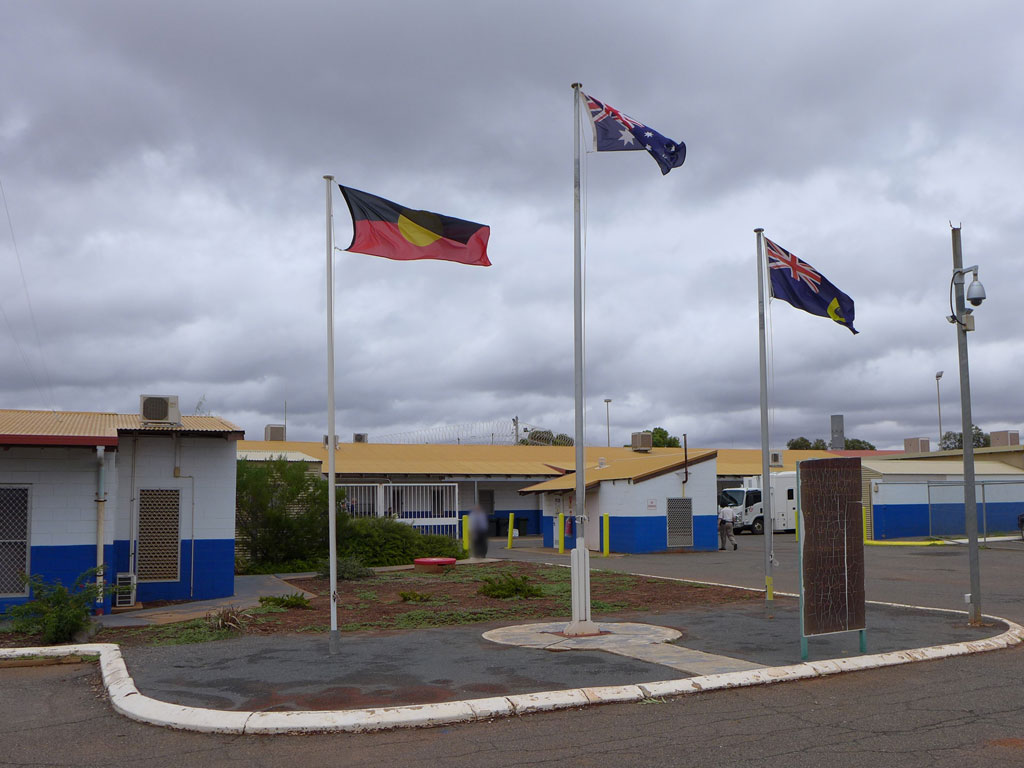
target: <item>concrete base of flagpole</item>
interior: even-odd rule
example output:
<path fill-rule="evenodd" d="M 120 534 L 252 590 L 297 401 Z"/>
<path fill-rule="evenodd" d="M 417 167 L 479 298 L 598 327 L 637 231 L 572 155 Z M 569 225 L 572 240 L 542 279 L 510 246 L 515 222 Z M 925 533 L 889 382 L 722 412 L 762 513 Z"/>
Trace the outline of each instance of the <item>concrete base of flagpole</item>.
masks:
<path fill-rule="evenodd" d="M 562 634 L 572 637 L 593 636 L 599 635 L 600 631 L 598 625 L 594 622 L 590 620 L 571 621 Z"/>
<path fill-rule="evenodd" d="M 331 655 L 335 655 L 339 654 L 341 650 L 340 637 L 340 631 L 336 629 L 329 631 L 329 652 Z"/>

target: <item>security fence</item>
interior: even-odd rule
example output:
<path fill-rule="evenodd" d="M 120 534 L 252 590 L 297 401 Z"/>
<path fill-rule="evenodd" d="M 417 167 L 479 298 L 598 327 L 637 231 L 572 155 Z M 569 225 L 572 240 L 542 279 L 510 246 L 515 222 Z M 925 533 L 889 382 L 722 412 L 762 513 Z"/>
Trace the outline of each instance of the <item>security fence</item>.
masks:
<path fill-rule="evenodd" d="M 344 508 L 351 517 L 388 517 L 414 526 L 423 533 L 446 535 L 455 538 L 459 538 L 459 515 L 458 486 L 454 483 L 382 483 L 378 484 L 340 484 L 336 487 L 344 493 Z"/>

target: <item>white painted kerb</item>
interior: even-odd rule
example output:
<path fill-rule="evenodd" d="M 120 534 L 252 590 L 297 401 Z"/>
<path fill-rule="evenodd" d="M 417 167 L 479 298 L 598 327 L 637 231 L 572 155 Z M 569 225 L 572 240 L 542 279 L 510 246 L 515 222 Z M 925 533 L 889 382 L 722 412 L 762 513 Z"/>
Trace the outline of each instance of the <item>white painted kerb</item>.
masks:
<path fill-rule="evenodd" d="M 0 660 L 98 655 L 103 680 L 115 712 L 141 722 L 185 730 L 220 733 L 357 732 L 404 727 L 433 726 L 512 715 L 617 702 L 628 702 L 714 690 L 782 682 L 1002 649 L 1024 642 L 1024 627 L 1002 618 L 988 616 L 984 618 L 1005 623 L 1009 629 L 994 638 L 886 653 L 813 662 L 634 685 L 592 687 L 421 705 L 333 711 L 237 712 L 176 705 L 139 694 L 116 644 L 87 644 L 52 647 L 0 649 Z"/>

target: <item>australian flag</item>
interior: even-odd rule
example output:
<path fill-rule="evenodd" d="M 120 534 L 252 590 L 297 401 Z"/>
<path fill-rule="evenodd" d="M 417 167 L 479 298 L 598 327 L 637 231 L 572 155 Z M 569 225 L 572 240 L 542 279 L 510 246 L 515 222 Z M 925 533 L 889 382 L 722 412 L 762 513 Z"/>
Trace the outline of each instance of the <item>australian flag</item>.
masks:
<path fill-rule="evenodd" d="M 686 156 L 686 147 L 684 143 L 672 141 L 652 129 L 586 94 L 582 94 L 586 101 L 594 131 L 595 145 L 596 151 L 647 150 L 657 162 L 663 175 L 683 164 Z"/>
<path fill-rule="evenodd" d="M 833 285 L 810 265 L 766 238 L 765 240 L 772 297 L 782 299 L 797 308 L 818 316 L 827 317 L 848 328 L 854 334 L 858 333 L 853 326 L 855 313 L 853 300 Z"/>

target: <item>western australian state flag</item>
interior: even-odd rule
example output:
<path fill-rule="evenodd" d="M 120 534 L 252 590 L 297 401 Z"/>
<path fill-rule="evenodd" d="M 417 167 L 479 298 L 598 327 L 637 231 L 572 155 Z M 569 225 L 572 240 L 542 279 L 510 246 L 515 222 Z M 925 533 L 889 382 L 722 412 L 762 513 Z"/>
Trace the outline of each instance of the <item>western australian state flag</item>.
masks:
<path fill-rule="evenodd" d="M 684 143 L 670 140 L 656 131 L 613 108 L 585 94 L 581 94 L 585 99 L 593 127 L 596 151 L 613 151 L 646 150 L 654 157 L 664 175 L 683 164 L 686 156 L 686 147 Z"/>
<path fill-rule="evenodd" d="M 771 293 L 772 297 L 782 299 L 797 308 L 812 314 L 829 318 L 846 327 L 854 334 L 858 333 L 853 326 L 855 313 L 853 300 L 837 288 L 812 267 L 765 237 Z"/>

